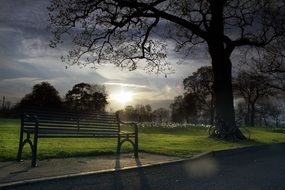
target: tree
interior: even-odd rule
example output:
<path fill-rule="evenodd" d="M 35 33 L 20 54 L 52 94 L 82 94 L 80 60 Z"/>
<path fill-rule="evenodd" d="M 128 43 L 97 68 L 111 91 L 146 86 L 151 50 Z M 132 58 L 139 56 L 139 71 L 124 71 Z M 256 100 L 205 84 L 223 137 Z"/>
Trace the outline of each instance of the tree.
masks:
<path fill-rule="evenodd" d="M 58 92 L 50 83 L 46 82 L 42 82 L 33 86 L 32 91 L 32 92 L 26 95 L 25 96 L 20 102 L 20 107 L 30 107 L 49 108 L 59 108 L 62 106 L 62 102 Z"/>
<path fill-rule="evenodd" d="M 169 110 L 164 108 L 159 108 L 155 110 L 154 110 L 152 114 L 153 114 L 154 120 L 159 122 L 168 121 L 169 121 Z"/>
<path fill-rule="evenodd" d="M 183 100 L 183 105 L 185 116 L 187 123 L 192 123 L 196 124 L 199 116 L 198 113 L 201 109 L 201 105 L 197 96 L 195 95 L 197 94 L 189 93 L 187 94 L 185 94 Z"/>
<path fill-rule="evenodd" d="M 268 47 L 266 52 L 263 52 L 262 57 L 258 59 L 253 59 L 253 69 L 257 72 L 261 73 L 266 76 L 272 80 L 266 81 L 266 85 L 270 87 L 270 88 L 274 88 L 280 91 L 281 91 L 285 92 L 285 54 L 284 50 L 285 46 L 285 39 L 279 43 L 272 46 Z"/>
<path fill-rule="evenodd" d="M 49 19 L 52 26 L 52 31 L 54 38 L 51 43 L 53 47 L 62 42 L 62 37 L 66 34 L 72 37 L 75 48 L 71 50 L 65 60 L 72 64 L 102 63 L 109 61 L 117 66 L 133 70 L 137 68 L 137 64 L 144 60 L 148 71 L 164 72 L 168 65 L 166 61 L 166 45 L 158 36 L 154 36 L 157 31 L 167 31 L 160 28 L 162 25 L 166 27 L 170 26 L 171 30 L 165 38 L 174 38 L 177 43 L 177 51 L 189 50 L 198 44 L 204 43 L 211 58 L 214 77 L 214 93 L 216 118 L 220 121 L 216 128 L 219 132 L 217 137 L 230 140 L 245 138 L 235 124 L 235 117 L 233 101 L 232 80 L 232 71 L 231 55 L 235 49 L 245 46 L 263 48 L 275 42 L 280 38 L 284 37 L 285 19 L 284 1 L 256 0 L 159 0 L 101 0 L 85 1 L 71 0 L 67 2 L 63 0 L 51 0 Z"/>
<path fill-rule="evenodd" d="M 120 110 L 118 111 L 120 116 L 120 119 L 124 121 L 137 121 L 135 120 L 136 118 L 134 108 L 133 106 L 127 106 L 122 110 Z"/>
<path fill-rule="evenodd" d="M 214 120 L 214 93 L 213 88 L 214 76 L 212 70 L 212 68 L 208 66 L 209 67 L 202 67 L 200 68 L 190 76 L 189 76 L 183 80 L 184 88 L 186 91 L 186 93 L 190 93 L 194 96 L 195 96 L 196 100 L 197 104 L 199 102 L 199 107 L 208 112 L 210 117 L 209 120 L 211 125 L 212 124 L 213 126 Z M 198 107 L 198 106 L 196 103 L 196 107 Z"/>
<path fill-rule="evenodd" d="M 281 122 L 280 121 L 282 117 L 283 114 L 284 116 L 284 107 L 279 103 L 283 103 L 279 101 L 281 100 L 275 99 L 277 100 L 273 101 L 271 99 L 269 100 L 265 100 L 258 103 L 259 108 L 258 111 L 259 114 L 262 121 L 263 119 L 265 126 L 269 126 L 272 124 L 270 123 L 274 123 L 275 127 L 280 127 Z M 272 121 L 274 122 L 270 122 L 271 121 Z"/>
<path fill-rule="evenodd" d="M 174 98 L 174 102 L 170 105 L 171 113 L 171 120 L 174 122 L 184 122 L 185 118 L 184 105 L 183 96 L 178 96 Z"/>
<path fill-rule="evenodd" d="M 238 75 L 235 82 L 235 87 L 237 94 L 243 98 L 244 99 L 247 106 L 246 124 L 251 126 L 255 126 L 256 112 L 256 105 L 261 99 L 269 96 L 274 94 L 274 90 L 266 85 L 268 78 L 255 72 L 250 71 L 246 72 L 247 71 L 241 71 Z"/>
<path fill-rule="evenodd" d="M 100 87 L 100 85 L 92 85 L 85 83 L 80 83 L 73 86 L 72 90 L 68 91 L 66 95 L 65 105 L 71 109 L 79 111 L 103 111 L 105 110 L 105 106 L 108 104 L 107 99 L 107 95 L 104 86 Z"/>
<path fill-rule="evenodd" d="M 152 109 L 150 105 L 139 105 L 139 104 L 134 107 L 132 106 L 127 106 L 122 110 L 119 111 L 120 117 L 122 119 L 127 121 L 144 122 L 151 122 L 153 118 Z"/>
<path fill-rule="evenodd" d="M 196 97 L 194 94 L 188 93 L 190 94 L 186 94 L 183 96 L 178 96 L 174 98 L 174 102 L 170 105 L 171 111 L 171 118 L 173 122 L 185 122 L 185 120 L 188 124 L 190 122 L 195 123 L 197 122 L 198 114 L 197 98 Z"/>

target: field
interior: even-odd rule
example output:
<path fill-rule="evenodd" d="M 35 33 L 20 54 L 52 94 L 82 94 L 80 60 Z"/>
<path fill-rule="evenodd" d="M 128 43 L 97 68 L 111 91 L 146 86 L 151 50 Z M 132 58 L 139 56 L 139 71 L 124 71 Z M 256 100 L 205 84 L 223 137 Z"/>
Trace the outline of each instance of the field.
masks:
<path fill-rule="evenodd" d="M 188 157 L 198 153 L 215 150 L 229 149 L 239 147 L 282 142 L 285 142 L 285 133 L 284 129 L 254 128 L 250 128 L 251 136 L 251 140 L 242 142 L 229 142 L 207 138 L 207 128 L 203 127 L 194 127 L 182 128 L 178 126 L 173 128 L 165 128 L 157 127 L 153 128 L 149 127 L 139 127 L 139 150 L 144 152 L 167 155 L 184 157 Z M 55 139 L 52 138 L 48 139 L 39 139 L 38 150 L 38 159 L 55 158 L 60 158 L 82 156 L 92 156 L 102 154 L 114 154 L 116 150 L 116 139 L 75 139 L 59 138 Z M 18 148 L 20 120 L 0 119 L 0 161 L 15 160 Z M 28 159 L 31 155 L 29 146 L 26 144 L 23 154 L 23 159 Z M 127 143 L 122 146 L 124 152 L 132 152 L 132 147 Z"/>

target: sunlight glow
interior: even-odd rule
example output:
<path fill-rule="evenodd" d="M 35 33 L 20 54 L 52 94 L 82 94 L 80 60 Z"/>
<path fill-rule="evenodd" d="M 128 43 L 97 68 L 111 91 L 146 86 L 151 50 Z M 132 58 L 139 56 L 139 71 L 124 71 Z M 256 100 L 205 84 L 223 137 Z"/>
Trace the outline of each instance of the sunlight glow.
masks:
<path fill-rule="evenodd" d="M 125 104 L 133 100 L 133 93 L 124 91 L 121 91 L 121 92 L 114 95 L 113 98 L 115 100 L 121 103 L 121 104 Z"/>

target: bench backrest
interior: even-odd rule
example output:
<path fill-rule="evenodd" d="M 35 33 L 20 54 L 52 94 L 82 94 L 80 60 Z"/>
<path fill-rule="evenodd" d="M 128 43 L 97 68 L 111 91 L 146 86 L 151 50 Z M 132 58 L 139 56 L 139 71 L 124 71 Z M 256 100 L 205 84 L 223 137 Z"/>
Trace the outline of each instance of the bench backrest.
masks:
<path fill-rule="evenodd" d="M 32 110 L 24 110 L 22 117 L 22 126 L 27 130 L 33 130 L 37 121 L 38 125 L 39 133 L 43 132 L 46 133 L 54 133 L 54 134 L 58 133 L 62 134 L 75 133 L 90 133 L 107 134 L 105 135 L 118 133 L 120 130 L 120 125 L 118 115 L 115 113 L 86 113 L 64 112 L 54 111 Z"/>

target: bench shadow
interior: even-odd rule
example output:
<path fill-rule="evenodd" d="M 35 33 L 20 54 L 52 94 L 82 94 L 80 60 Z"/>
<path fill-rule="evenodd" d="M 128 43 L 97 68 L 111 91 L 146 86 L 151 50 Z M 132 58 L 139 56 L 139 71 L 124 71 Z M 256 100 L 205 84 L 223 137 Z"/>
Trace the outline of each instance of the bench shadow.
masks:
<path fill-rule="evenodd" d="M 142 166 L 142 164 L 139 158 L 134 158 L 136 163 L 136 166 L 139 168 L 134 169 L 135 175 L 128 177 L 132 177 L 135 179 L 125 179 L 127 180 L 131 180 L 135 183 L 136 182 L 138 182 L 138 186 L 135 185 L 137 190 L 143 190 L 150 189 L 150 185 L 148 180 L 145 174 L 144 168 L 140 167 Z M 126 180 L 124 184 L 122 173 L 120 170 L 121 168 L 120 159 L 120 155 L 117 155 L 116 158 L 115 163 L 115 167 L 113 188 L 114 189 L 119 190 L 128 188 L 124 185 L 126 185 L 129 183 Z"/>
<path fill-rule="evenodd" d="M 114 170 L 115 168 L 115 170 L 113 178 L 114 178 L 113 181 L 113 189 L 117 190 L 122 189 L 124 189 L 123 182 L 122 184 L 122 179 L 120 171 L 121 166 L 120 163 L 120 155 L 116 155 L 115 166 Z"/>
<path fill-rule="evenodd" d="M 0 165 L 0 170 L 2 170 L 4 168 L 14 165 L 15 165 L 19 162 L 14 161 L 16 162 L 10 162 L 3 164 Z"/>
<path fill-rule="evenodd" d="M 16 162 L 12 162 L 1 166 L 0 169 L 0 173 L 2 172 L 6 173 L 0 177 L 0 183 L 12 182 L 16 180 L 14 179 L 17 178 L 20 176 L 25 176 L 25 173 L 29 172 L 29 171 L 31 168 L 29 164 L 25 165 L 19 167 L 18 164 L 20 163 Z M 12 171 L 10 171 L 9 167 L 12 167 Z"/>
<path fill-rule="evenodd" d="M 138 176 L 139 174 L 140 185 L 140 189 L 142 190 L 147 189 L 151 189 L 150 186 L 149 182 L 145 174 L 145 173 L 144 169 L 145 170 L 142 166 L 141 168 L 142 164 L 139 158 L 135 158 L 136 164 L 138 168 L 137 168 Z"/>

